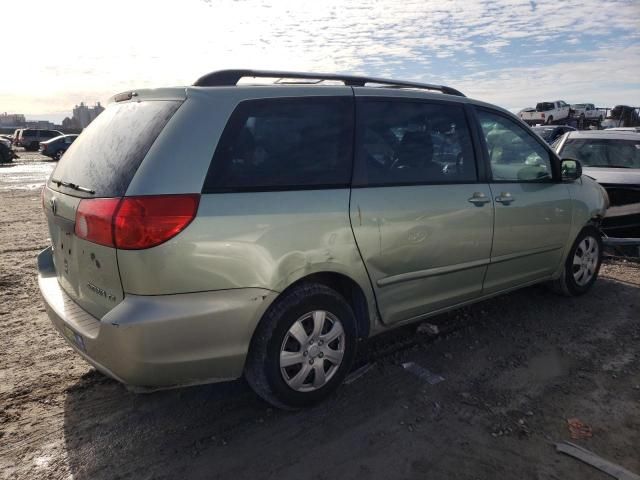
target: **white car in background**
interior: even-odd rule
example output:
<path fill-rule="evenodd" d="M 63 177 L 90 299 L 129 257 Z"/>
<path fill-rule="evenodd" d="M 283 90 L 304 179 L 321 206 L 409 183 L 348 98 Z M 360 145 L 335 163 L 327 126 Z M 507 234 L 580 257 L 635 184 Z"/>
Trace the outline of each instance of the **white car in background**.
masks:
<path fill-rule="evenodd" d="M 608 130 L 594 131 L 586 130 L 570 132 L 564 135 L 555 148 L 560 158 L 571 158 L 579 160 L 584 174 L 596 180 L 608 193 L 610 204 L 602 224 L 602 230 L 610 237 L 640 239 L 640 134 L 632 131 L 616 131 Z"/>

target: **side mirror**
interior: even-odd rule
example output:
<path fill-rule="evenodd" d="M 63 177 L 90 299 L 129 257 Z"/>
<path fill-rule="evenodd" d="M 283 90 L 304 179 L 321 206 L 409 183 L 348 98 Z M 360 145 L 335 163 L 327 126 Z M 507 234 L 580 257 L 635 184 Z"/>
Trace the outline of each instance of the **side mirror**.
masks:
<path fill-rule="evenodd" d="M 582 176 L 582 167 L 580 161 L 576 159 L 568 158 L 562 158 L 561 161 L 561 172 L 563 181 L 572 181 L 576 180 Z"/>

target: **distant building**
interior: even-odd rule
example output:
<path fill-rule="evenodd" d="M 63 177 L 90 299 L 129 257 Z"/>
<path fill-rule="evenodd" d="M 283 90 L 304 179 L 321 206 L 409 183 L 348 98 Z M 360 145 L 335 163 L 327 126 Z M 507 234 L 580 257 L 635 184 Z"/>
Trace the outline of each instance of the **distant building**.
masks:
<path fill-rule="evenodd" d="M 84 128 L 90 124 L 104 109 L 98 101 L 95 106 L 90 107 L 81 102 L 80 105 L 76 105 L 73 111 L 73 117 L 72 119 L 78 128 Z"/>
<path fill-rule="evenodd" d="M 62 122 L 62 127 L 66 130 L 77 130 L 81 131 L 81 130 L 78 126 L 74 120 L 68 117 L 65 117 Z"/>
<path fill-rule="evenodd" d="M 22 114 L 9 114 L 5 112 L 5 113 L 0 114 L 0 127 L 21 127 L 25 126 L 26 122 L 25 116 Z"/>
<path fill-rule="evenodd" d="M 33 120 L 29 121 L 26 121 L 25 125 L 27 128 L 44 129 L 54 129 L 59 126 L 56 125 L 52 122 L 45 120 Z"/>

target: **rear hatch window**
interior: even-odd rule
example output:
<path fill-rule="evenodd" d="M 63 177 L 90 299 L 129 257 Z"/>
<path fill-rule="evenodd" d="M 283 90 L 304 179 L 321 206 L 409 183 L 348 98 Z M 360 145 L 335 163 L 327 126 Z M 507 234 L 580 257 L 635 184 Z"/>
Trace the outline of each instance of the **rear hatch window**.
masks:
<path fill-rule="evenodd" d="M 112 104 L 106 109 L 91 123 L 68 149 L 51 176 L 48 185 L 52 189 L 76 196 L 107 197 L 119 197 L 124 195 L 134 175 L 154 141 L 181 104 L 181 101 L 161 101 L 128 102 Z M 60 186 L 60 182 L 78 185 L 95 193 L 91 194 Z"/>

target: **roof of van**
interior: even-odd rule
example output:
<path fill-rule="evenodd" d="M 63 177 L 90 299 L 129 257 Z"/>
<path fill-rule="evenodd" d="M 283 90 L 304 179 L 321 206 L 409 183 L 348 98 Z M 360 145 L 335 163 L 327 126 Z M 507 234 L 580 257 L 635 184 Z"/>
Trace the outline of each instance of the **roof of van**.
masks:
<path fill-rule="evenodd" d="M 404 88 L 435 91 L 450 95 L 464 97 L 465 95 L 460 91 L 448 86 L 409 81 L 404 81 L 375 77 L 319 73 L 238 69 L 216 71 L 206 74 L 195 81 L 193 87 L 220 87 L 243 86 L 248 84 L 238 84 L 244 78 L 259 79 L 271 79 L 276 81 L 272 83 L 259 83 L 260 86 L 267 86 L 302 85 L 306 86 L 319 85 L 326 85 L 326 82 L 341 82 L 344 86 L 361 87 L 374 86 L 400 89 Z M 123 92 L 115 95 L 109 99 L 109 102 L 117 102 L 140 99 L 151 100 L 184 100 L 186 96 L 185 88 L 176 87 L 172 88 L 150 89 Z"/>

